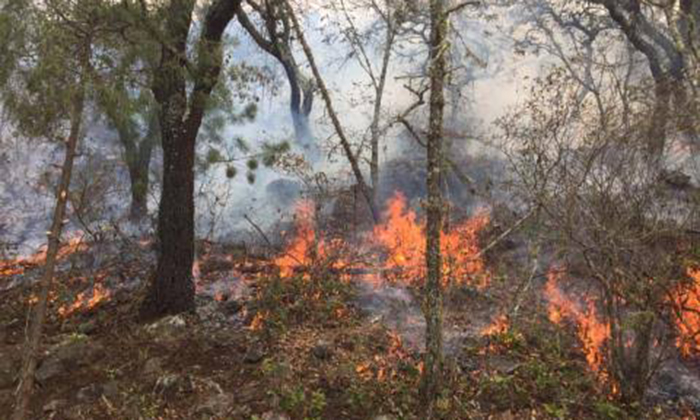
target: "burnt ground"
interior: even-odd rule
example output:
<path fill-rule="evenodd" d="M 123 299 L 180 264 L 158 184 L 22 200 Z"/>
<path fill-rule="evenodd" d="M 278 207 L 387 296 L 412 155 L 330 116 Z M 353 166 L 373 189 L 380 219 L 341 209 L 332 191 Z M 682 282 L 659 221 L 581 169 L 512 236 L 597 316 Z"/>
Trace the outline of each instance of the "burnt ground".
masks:
<path fill-rule="evenodd" d="M 417 393 L 420 374 L 420 312 L 411 289 L 368 289 L 331 271 L 279 280 L 268 257 L 252 255 L 242 247 L 200 244 L 197 313 L 164 318 L 156 323 L 140 323 L 135 316 L 145 280 L 155 259 L 148 243 L 116 241 L 100 245 L 92 244 L 61 260 L 51 300 L 32 407 L 34 419 L 423 419 Z M 590 372 L 574 334 L 548 323 L 538 290 L 543 279 L 524 275 L 531 267 L 518 267 L 522 252 L 513 242 L 495 248 L 489 259 L 493 280 L 486 290 L 463 285 L 448 292 L 446 299 L 446 344 L 448 353 L 443 392 L 437 405 L 439 419 L 629 418 L 693 418 L 690 399 L 677 396 L 671 401 L 654 401 L 629 407 L 616 402 Z M 37 264 L 5 264 L 0 285 L 0 418 L 10 414 L 22 350 L 27 310 L 37 292 L 35 283 L 42 271 Z M 487 336 L 479 333 L 505 311 L 511 315 L 510 327 Z M 89 300 L 95 282 L 111 294 L 91 307 Z M 83 306 L 66 315 L 65 309 L 84 291 Z"/>

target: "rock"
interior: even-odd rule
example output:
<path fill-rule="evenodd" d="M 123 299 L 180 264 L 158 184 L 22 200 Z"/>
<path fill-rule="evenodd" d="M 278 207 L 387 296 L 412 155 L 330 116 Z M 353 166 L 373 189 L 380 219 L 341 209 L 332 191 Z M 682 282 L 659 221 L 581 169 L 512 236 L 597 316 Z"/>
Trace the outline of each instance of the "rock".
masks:
<path fill-rule="evenodd" d="M 263 358 L 265 353 L 260 343 L 253 343 L 248 348 L 244 356 L 243 362 L 253 364 L 260 362 Z"/>
<path fill-rule="evenodd" d="M 116 380 L 111 380 L 106 383 L 102 385 L 102 394 L 106 397 L 111 400 L 116 399 L 119 395 L 119 388 L 118 384 Z"/>
<path fill-rule="evenodd" d="M 13 357 L 9 355 L 3 355 L 0 359 L 0 389 L 12 387 L 15 381 L 18 371 L 18 366 Z"/>
<path fill-rule="evenodd" d="M 63 372 L 72 370 L 77 367 L 88 366 L 92 364 L 97 358 L 103 354 L 103 348 L 98 344 L 86 339 L 75 340 L 71 340 L 60 344 L 50 351 L 49 356 L 42 361 L 36 372 L 36 377 L 40 382 L 44 382 L 57 376 Z"/>
<path fill-rule="evenodd" d="M 162 359 L 158 357 L 154 357 L 147 360 L 144 365 L 142 372 L 143 376 L 149 376 L 156 375 L 161 373 L 163 369 L 162 363 Z"/>
<path fill-rule="evenodd" d="M 176 315 L 163 318 L 158 321 L 148 325 L 145 328 L 148 332 L 157 336 L 155 341 L 170 341 L 174 339 L 185 330 L 186 322 L 182 315 Z"/>
<path fill-rule="evenodd" d="M 82 403 L 90 403 L 96 401 L 102 394 L 102 387 L 98 384 L 92 384 L 82 388 L 77 392 L 76 397 L 77 400 Z"/>
<path fill-rule="evenodd" d="M 56 412 L 67 406 L 67 401 L 62 399 L 56 399 L 58 400 L 53 400 L 44 405 L 42 409 L 45 413 L 52 412 Z"/>
<path fill-rule="evenodd" d="M 381 415 L 379 415 L 373 418 L 373 420 L 397 420 L 396 416 L 383 414 Z"/>
<path fill-rule="evenodd" d="M 312 349 L 312 354 L 317 358 L 321 360 L 325 360 L 331 357 L 333 352 L 332 350 L 331 343 L 325 340 L 319 340 L 316 345 Z"/>
<path fill-rule="evenodd" d="M 264 413 L 261 418 L 261 420 L 290 420 L 289 416 L 283 413 L 271 411 Z"/>
<path fill-rule="evenodd" d="M 167 374 L 157 379 L 154 389 L 154 393 L 167 398 L 171 398 L 179 394 L 185 394 L 193 391 L 193 385 L 191 379 L 187 376 L 183 376 L 176 374 Z"/>
<path fill-rule="evenodd" d="M 216 394 L 210 397 L 196 408 L 195 413 L 199 415 L 213 416 L 219 418 L 225 418 L 235 406 L 235 401 L 233 396 L 229 394 L 223 393 L 221 394 Z"/>

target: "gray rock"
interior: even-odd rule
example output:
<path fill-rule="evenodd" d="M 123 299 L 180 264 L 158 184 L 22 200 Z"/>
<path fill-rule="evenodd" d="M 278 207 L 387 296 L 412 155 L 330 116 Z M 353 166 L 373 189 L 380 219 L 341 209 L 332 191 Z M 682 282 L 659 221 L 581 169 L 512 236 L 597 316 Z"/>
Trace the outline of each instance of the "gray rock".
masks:
<path fill-rule="evenodd" d="M 4 388 L 8 388 L 13 386 L 15 379 L 17 375 L 19 366 L 11 355 L 2 355 L 0 358 L 0 389 Z"/>
<path fill-rule="evenodd" d="M 145 329 L 150 333 L 156 336 L 156 341 L 169 341 L 178 337 L 182 332 L 186 331 L 186 321 L 182 315 L 176 315 L 163 318 L 156 322 L 146 326 Z"/>
<path fill-rule="evenodd" d="M 86 366 L 90 365 L 103 354 L 103 348 L 99 344 L 92 342 L 86 339 L 64 342 L 53 348 L 48 357 L 42 361 L 36 372 L 36 377 L 40 382 L 44 382 L 57 376 L 65 371 L 69 371 L 77 367 Z"/>
<path fill-rule="evenodd" d="M 261 416 L 261 420 L 290 420 L 289 416 L 283 413 L 279 412 L 270 411 L 265 413 Z"/>
<path fill-rule="evenodd" d="M 200 416 L 211 416 L 223 418 L 229 414 L 235 405 L 234 397 L 229 394 L 224 393 L 222 394 L 216 394 L 210 397 L 196 408 L 195 413 Z"/>
<path fill-rule="evenodd" d="M 45 413 L 52 412 L 57 412 L 61 410 L 68 405 L 67 401 L 63 399 L 57 399 L 49 402 L 43 406 L 43 410 Z"/>
<path fill-rule="evenodd" d="M 253 364 L 260 362 L 264 357 L 265 353 L 261 344 L 259 343 L 253 343 L 247 350 L 244 356 L 243 362 Z"/>
<path fill-rule="evenodd" d="M 312 354 L 317 358 L 323 360 L 329 359 L 333 355 L 333 350 L 330 343 L 325 340 L 319 340 L 316 345 L 312 349 Z"/>
<path fill-rule="evenodd" d="M 396 416 L 384 414 L 383 415 L 379 415 L 373 418 L 373 420 L 397 420 Z"/>
<path fill-rule="evenodd" d="M 183 376 L 176 374 L 167 374 L 158 378 L 154 387 L 154 393 L 167 398 L 172 398 L 180 394 L 184 394 L 192 392 L 194 388 L 191 379 L 187 376 Z"/>
<path fill-rule="evenodd" d="M 119 396 L 119 387 L 117 381 L 111 380 L 102 385 L 102 394 L 109 399 L 112 400 Z"/>
<path fill-rule="evenodd" d="M 87 386 L 80 389 L 79 390 L 76 395 L 76 399 L 81 403 L 90 403 L 96 401 L 102 394 L 102 387 L 98 384 L 92 384 Z"/>
<path fill-rule="evenodd" d="M 158 357 L 154 357 L 149 359 L 145 362 L 144 367 L 142 371 L 143 375 L 148 376 L 156 375 L 161 373 L 163 369 L 162 363 L 162 359 Z"/>

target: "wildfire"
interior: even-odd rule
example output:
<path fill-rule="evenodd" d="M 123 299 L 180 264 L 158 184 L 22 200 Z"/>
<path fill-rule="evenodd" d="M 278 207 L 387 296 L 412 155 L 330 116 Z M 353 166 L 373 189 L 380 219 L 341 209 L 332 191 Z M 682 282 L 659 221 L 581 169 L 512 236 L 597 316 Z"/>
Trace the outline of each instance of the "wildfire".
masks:
<path fill-rule="evenodd" d="M 672 298 L 674 305 L 677 309 L 675 320 L 676 326 L 678 330 L 678 336 L 676 340 L 676 345 L 683 356 L 689 356 L 700 352 L 700 269 L 688 269 L 687 274 L 693 281 L 690 286 L 682 285 L 675 291 Z"/>
<path fill-rule="evenodd" d="M 505 333 L 509 328 L 509 323 L 508 319 L 506 315 L 501 315 L 496 318 L 494 322 L 481 330 L 481 336 L 490 336 Z"/>
<path fill-rule="evenodd" d="M 23 274 L 28 267 L 35 266 L 44 263 L 47 255 L 47 246 L 43 245 L 35 254 L 28 257 L 22 257 L 11 260 L 4 261 L 0 261 L 0 275 L 1 277 Z M 57 256 L 58 261 L 76 252 L 85 248 L 85 246 L 82 241 L 82 236 L 78 235 L 70 239 L 60 247 Z"/>
<path fill-rule="evenodd" d="M 341 240 L 335 240 L 327 241 L 316 234 L 315 225 L 315 209 L 312 201 L 306 200 L 302 200 L 296 205 L 295 228 L 295 234 L 289 242 L 283 254 L 273 260 L 274 264 L 279 268 L 281 277 L 289 277 L 298 269 L 311 267 L 315 261 L 321 261 L 329 256 L 332 250 L 341 248 L 344 244 Z M 340 258 L 332 262 L 331 268 L 342 269 L 348 265 Z M 308 278 L 310 273 L 305 272 L 303 277 Z"/>
<path fill-rule="evenodd" d="M 398 191 L 389 202 L 385 215 L 386 221 L 374 228 L 374 240 L 389 253 L 384 267 L 390 272 L 397 273 L 397 279 L 409 279 L 413 283 L 422 281 L 425 275 L 425 229 L 423 223 L 418 222 L 415 212 L 408 208 L 405 197 Z M 456 226 L 448 232 L 441 235 L 441 249 L 443 257 L 443 269 L 445 286 L 450 282 L 473 284 L 484 287 L 488 284 L 489 278 L 478 244 L 478 234 L 488 224 L 490 219 L 487 212 L 480 212 L 475 216 Z"/>
<path fill-rule="evenodd" d="M 63 317 L 67 317 L 79 310 L 87 310 L 93 308 L 99 303 L 108 299 L 112 294 L 98 282 L 92 289 L 92 294 L 88 299 L 87 291 L 79 293 L 73 303 L 67 306 L 63 306 L 58 309 L 59 315 Z"/>
<path fill-rule="evenodd" d="M 548 273 L 548 280 L 545 287 L 545 293 L 549 301 L 548 314 L 550 321 L 560 326 L 564 319 L 568 319 L 576 324 L 578 337 L 582 343 L 587 362 L 591 369 L 601 377 L 605 377 L 602 367 L 603 355 L 602 347 L 610 336 L 610 325 L 598 320 L 595 303 L 591 300 L 587 300 L 587 307 L 585 311 L 580 309 L 579 305 L 571 300 L 559 289 L 558 284 L 562 270 L 553 267 Z"/>

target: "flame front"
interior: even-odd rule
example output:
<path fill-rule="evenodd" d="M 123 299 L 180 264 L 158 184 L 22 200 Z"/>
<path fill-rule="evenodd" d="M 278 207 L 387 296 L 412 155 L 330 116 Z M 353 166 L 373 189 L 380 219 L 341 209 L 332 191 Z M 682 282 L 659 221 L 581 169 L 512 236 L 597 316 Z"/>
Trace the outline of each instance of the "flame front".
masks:
<path fill-rule="evenodd" d="M 571 300 L 559 289 L 558 284 L 562 270 L 553 267 L 549 271 L 547 276 L 548 280 L 545 287 L 545 293 L 549 301 L 548 314 L 550 321 L 559 326 L 565 318 L 577 324 L 577 334 L 582 344 L 586 360 L 591 369 L 602 378 L 607 377 L 602 368 L 603 354 L 603 346 L 610 336 L 610 325 L 598 320 L 595 303 L 591 300 L 587 300 L 587 307 L 585 311 L 580 309 L 577 303 Z"/>
<path fill-rule="evenodd" d="M 98 283 L 97 282 L 92 289 L 92 294 L 88 299 L 86 291 L 79 293 L 73 303 L 67 306 L 63 306 L 58 309 L 58 313 L 63 317 L 69 316 L 79 310 L 88 310 L 94 308 L 97 304 L 110 298 L 111 292 Z"/>
<path fill-rule="evenodd" d="M 425 246 L 426 240 L 424 223 L 419 223 L 415 212 L 408 208 L 404 195 L 397 191 L 389 202 L 385 216 L 385 222 L 376 226 L 374 230 L 374 239 L 388 253 L 384 268 L 397 279 L 407 280 L 411 283 L 420 283 L 425 276 Z M 451 282 L 459 284 L 474 284 L 480 287 L 488 285 L 489 277 L 478 245 L 478 234 L 488 224 L 490 219 L 487 212 L 479 212 L 477 215 L 441 234 L 441 248 L 443 259 L 444 286 Z"/>
<path fill-rule="evenodd" d="M 700 353 L 700 269 L 696 269 L 688 268 L 687 273 L 692 281 L 691 285 L 681 284 L 672 295 L 672 302 L 676 310 L 675 322 L 677 329 L 678 336 L 676 339 L 676 345 L 683 356 L 688 356 Z"/>

